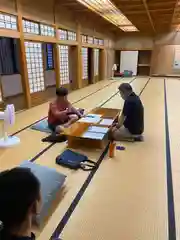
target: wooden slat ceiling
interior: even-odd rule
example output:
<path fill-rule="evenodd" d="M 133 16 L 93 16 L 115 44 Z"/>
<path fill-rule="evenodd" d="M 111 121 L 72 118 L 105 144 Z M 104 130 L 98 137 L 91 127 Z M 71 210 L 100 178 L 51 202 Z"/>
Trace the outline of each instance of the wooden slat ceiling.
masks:
<path fill-rule="evenodd" d="M 175 0 L 127 0 L 129 1 L 123 0 L 112 0 L 113 2 L 123 13 L 140 31 L 141 32 L 145 32 L 158 33 L 168 31 L 170 28 L 174 11 L 175 6 L 177 1 Z"/>
<path fill-rule="evenodd" d="M 101 32 L 107 32 L 108 30 L 113 33 L 115 33 L 118 29 L 118 28 L 109 22 L 107 21 L 97 14 L 93 12 L 83 5 L 81 4 L 76 0 L 57 0 L 58 5 L 60 5 L 67 8 L 72 11 L 77 20 L 82 21 L 80 22 L 85 22 L 93 27 L 97 30 L 99 29 L 97 28 L 101 28 Z"/>
<path fill-rule="evenodd" d="M 130 21 L 139 29 L 140 33 L 145 33 L 155 34 L 163 32 L 169 31 L 171 24 L 176 25 L 180 23 L 180 5 L 177 0 L 111 0 Z M 106 26 L 109 30 L 122 33 L 122 31 L 94 13 L 89 10 L 84 6 L 75 0 L 57 0 L 61 4 L 69 8 L 79 15 L 79 14 L 83 15 L 87 17 L 87 21 L 99 22 L 102 26 Z"/>

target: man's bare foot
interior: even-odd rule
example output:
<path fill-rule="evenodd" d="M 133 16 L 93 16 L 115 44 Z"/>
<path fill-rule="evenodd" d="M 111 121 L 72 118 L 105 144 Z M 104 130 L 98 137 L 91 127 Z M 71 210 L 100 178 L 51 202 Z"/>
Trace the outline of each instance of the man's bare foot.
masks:
<path fill-rule="evenodd" d="M 67 128 L 71 125 L 68 123 L 67 123 L 63 125 L 63 128 Z"/>
<path fill-rule="evenodd" d="M 57 126 L 56 129 L 56 133 L 58 133 L 59 134 L 64 132 L 64 126 Z"/>

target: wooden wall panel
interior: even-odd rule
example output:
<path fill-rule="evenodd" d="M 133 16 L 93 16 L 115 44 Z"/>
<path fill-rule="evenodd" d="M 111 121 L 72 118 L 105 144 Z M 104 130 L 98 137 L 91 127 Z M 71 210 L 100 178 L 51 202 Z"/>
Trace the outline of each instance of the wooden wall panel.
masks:
<path fill-rule="evenodd" d="M 8 104 L 14 104 L 15 108 L 15 111 L 17 111 L 21 110 L 26 109 L 26 102 L 23 94 L 19 94 L 19 95 L 8 97 L 3 99 L 4 101 L 4 106 Z"/>
<path fill-rule="evenodd" d="M 92 36 L 94 36 L 94 31 L 93 27 L 91 28 L 90 24 L 86 23 L 88 22 L 82 22 L 81 20 L 81 30 L 82 34 Z"/>
<path fill-rule="evenodd" d="M 5 12 L 12 13 L 16 13 L 16 9 L 15 0 L 0 0 L 0 10 L 4 11 Z"/>
<path fill-rule="evenodd" d="M 157 35 L 154 40 L 155 45 L 180 45 L 180 32 L 170 32 L 166 34 Z"/>
<path fill-rule="evenodd" d="M 107 57 L 106 65 L 107 71 L 106 76 L 107 78 L 111 78 L 112 74 L 112 68 L 115 61 L 115 50 L 111 49 L 107 49 L 106 51 Z"/>
<path fill-rule="evenodd" d="M 64 28 L 71 30 L 72 30 L 76 31 L 77 29 L 77 25 L 73 12 L 57 4 L 55 10 L 56 14 L 55 19 L 56 19 L 56 23 Z"/>
<path fill-rule="evenodd" d="M 155 75 L 172 76 L 180 76 L 180 70 L 176 69 L 173 68 L 173 65 L 175 48 L 180 46 L 180 33 L 178 32 L 170 32 L 166 34 L 157 35 L 154 40 L 155 45 L 154 46 L 153 55 L 152 53 L 151 70 L 151 74 Z"/>
<path fill-rule="evenodd" d="M 82 82 L 82 87 L 85 87 L 89 85 L 89 80 L 87 79 L 83 79 Z"/>
<path fill-rule="evenodd" d="M 32 106 L 36 106 L 41 104 L 45 102 L 47 102 L 48 99 L 51 99 L 55 97 L 55 95 L 56 87 L 49 87 L 47 88 L 46 89 L 46 90 L 42 92 L 39 92 L 31 94 L 31 98 Z"/>
<path fill-rule="evenodd" d="M 70 63 L 69 62 L 70 68 L 70 80 L 72 80 L 72 85 L 71 83 L 72 87 L 71 85 L 72 90 L 74 90 L 78 88 L 78 73 L 77 75 L 78 67 L 78 61 L 77 63 L 78 55 L 78 47 L 76 46 L 72 46 L 74 47 L 70 47 L 69 52 L 70 59 L 69 57 Z"/>
<path fill-rule="evenodd" d="M 99 79 L 97 80 L 104 80 L 105 79 L 105 75 L 106 63 L 105 54 L 105 50 L 100 50 L 99 57 Z"/>
<path fill-rule="evenodd" d="M 55 1 L 50 1 L 38 0 L 34 1 L 30 0 L 20 0 L 20 3 L 22 11 L 22 15 L 28 18 L 33 19 L 39 21 L 43 21 L 49 23 L 54 23 L 53 5 L 53 2 Z"/>
<path fill-rule="evenodd" d="M 94 36 L 94 28 L 95 26 L 92 21 L 89 21 L 88 16 L 87 16 L 83 14 L 79 14 L 77 15 L 76 13 L 76 17 L 78 21 L 81 25 L 81 32 L 86 35 L 93 36 Z"/>
<path fill-rule="evenodd" d="M 173 70 L 174 53 L 176 45 L 156 45 L 154 48 L 152 57 L 151 68 L 151 74 L 153 75 L 172 76 L 180 76 L 180 70 L 174 69 Z"/>
<path fill-rule="evenodd" d="M 134 37 L 130 36 L 132 37 L 122 37 L 118 40 L 116 41 L 115 48 L 117 49 L 134 50 L 149 49 L 153 49 L 154 44 L 153 39 L 154 38 L 148 37 Z"/>

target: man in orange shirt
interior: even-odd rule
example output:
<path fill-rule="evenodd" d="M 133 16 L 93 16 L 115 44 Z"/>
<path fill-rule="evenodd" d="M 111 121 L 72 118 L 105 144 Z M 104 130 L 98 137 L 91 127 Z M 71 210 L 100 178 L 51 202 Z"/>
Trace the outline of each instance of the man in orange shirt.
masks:
<path fill-rule="evenodd" d="M 56 95 L 57 97 L 55 101 L 50 103 L 48 117 L 48 124 L 50 129 L 54 132 L 59 133 L 63 131 L 64 129 L 65 128 L 69 127 L 69 126 L 80 118 L 81 118 L 83 114 L 82 111 L 75 109 L 72 105 L 68 100 L 67 98 L 68 94 L 68 90 L 66 89 L 67 88 L 61 87 L 60 88 L 56 90 Z"/>

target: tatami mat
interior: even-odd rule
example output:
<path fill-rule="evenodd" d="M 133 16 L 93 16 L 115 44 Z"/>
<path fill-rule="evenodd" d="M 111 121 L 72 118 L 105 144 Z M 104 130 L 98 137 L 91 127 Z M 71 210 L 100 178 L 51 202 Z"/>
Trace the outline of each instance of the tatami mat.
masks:
<path fill-rule="evenodd" d="M 168 122 L 170 141 L 171 164 L 172 170 L 173 189 L 174 199 L 175 218 L 176 224 L 176 235 L 177 233 L 176 239 L 179 240 L 180 238 L 180 111 L 178 105 L 179 107 L 180 99 L 180 91 L 179 93 L 180 85 L 180 80 L 172 79 L 168 78 L 170 79 L 166 79 L 166 84 L 167 102 L 168 118 Z M 170 169 L 167 170 L 170 171 Z"/>
<path fill-rule="evenodd" d="M 164 116 L 164 104 L 163 83 L 163 79 L 152 79 L 142 95 L 142 99 L 145 107 L 145 143 L 125 144 L 126 151 L 117 151 L 114 159 L 106 158 L 102 163 L 94 178 L 88 188 L 84 196 L 77 207 L 65 228 L 61 236 L 64 239 L 68 240 L 73 239 L 92 240 L 107 240 L 111 239 L 116 240 L 122 239 L 129 240 L 153 240 L 164 240 L 168 239 L 167 230 L 167 204 L 166 181 L 165 149 Z"/>
<path fill-rule="evenodd" d="M 54 162 L 54 158 L 63 150 L 59 148 L 56 146 L 58 145 L 54 146 L 40 158 L 35 161 L 38 163 L 44 165 L 56 167 L 56 169 L 63 173 L 67 174 L 68 176 L 66 184 L 67 184 L 67 191 L 56 210 L 49 221 L 46 226 L 43 230 L 38 238 L 38 240 L 45 239 L 45 236 L 48 240 L 51 236 L 51 235 L 62 218 L 70 205 L 72 201 L 80 189 L 87 177 L 89 173 L 81 171 L 75 172 L 63 168 L 59 166 L 57 167 Z M 144 78 L 145 79 L 136 79 L 133 83 L 135 87 L 136 84 L 136 88 L 138 95 L 146 83 L 148 79 Z M 100 151 L 94 152 L 90 151 L 86 151 L 85 153 L 89 158 L 93 160 L 97 160 L 100 155 Z M 122 100 L 119 95 L 118 101 L 120 105 L 121 107 L 122 105 Z M 106 96 L 105 100 L 106 98 L 107 100 L 107 94 Z M 117 91 L 117 89 L 114 90 Z M 88 105 L 89 107 L 89 102 Z"/>
<path fill-rule="evenodd" d="M 69 240 L 73 239 L 84 240 L 153 240 L 168 240 L 168 232 L 167 199 L 166 172 L 166 161 L 164 113 L 164 82 L 162 78 L 145 78 L 136 78 L 131 84 L 138 95 L 144 89 L 141 98 L 145 107 L 145 140 L 143 143 L 127 144 L 122 144 L 126 147 L 126 151 L 117 151 L 114 159 L 105 158 L 88 187 L 64 229 L 61 236 L 62 240 Z M 70 170 L 56 165 L 55 160 L 56 156 L 62 152 L 66 147 L 66 143 L 58 143 L 49 148 L 46 152 L 36 159 L 36 163 L 54 168 L 58 171 L 67 175 L 65 186 L 46 223 L 37 233 L 37 240 L 48 240 L 54 231 L 88 176 L 88 172 Z M 105 102 L 103 107 L 116 108 L 123 108 L 123 101 L 118 93 L 114 96 L 121 81 L 115 81 L 107 87 L 110 81 L 103 81 L 71 93 L 69 96 L 70 101 L 74 102 L 90 94 L 94 94 L 74 104 L 78 107 L 86 108 L 88 111 Z M 41 140 L 46 134 L 39 132 L 33 131 L 28 128 L 18 134 L 21 140 L 21 144 L 15 148 L 4 150 L 0 150 L 0 170 L 13 167 L 25 160 L 33 158 L 37 154 L 50 145 L 49 143 L 42 143 Z M 178 89 L 180 82 L 167 80 L 168 111 L 169 113 L 170 135 L 174 136 L 171 142 L 173 162 L 172 167 L 174 172 L 173 177 L 174 188 L 176 192 L 175 196 L 176 218 L 177 224 L 180 226 L 178 215 L 180 208 L 178 204 L 180 196 L 178 189 L 179 184 L 178 155 L 178 112 L 174 107 L 174 102 L 178 103 L 180 97 L 178 95 Z M 34 122 L 47 115 L 48 107 L 48 103 L 42 105 L 26 111 L 17 114 L 17 121 L 11 132 L 16 131 Z M 81 150 L 91 159 L 97 161 L 102 151 Z M 120 80 L 123 82 L 130 82 L 133 78 Z M 179 228 L 176 229 L 179 237 Z"/>
<path fill-rule="evenodd" d="M 17 165 L 22 162 L 22 161 L 31 159 L 42 150 L 50 144 L 48 143 L 42 143 L 41 140 L 47 134 L 32 130 L 29 128 L 16 135 L 21 138 L 21 144 L 15 147 L 16 148 L 6 149 L 0 149 L 0 170 L 5 169 L 16 166 Z M 120 84 L 116 82 L 106 88 L 102 88 L 101 91 L 96 92 L 97 89 L 95 88 L 94 94 L 81 101 L 76 104 L 74 104 L 74 106 L 79 107 L 85 108 L 85 109 L 89 110 L 95 107 L 100 103 L 104 101 L 117 91 L 117 86 Z M 90 94 L 89 93 L 89 88 L 84 88 L 84 91 L 86 91 L 86 95 Z M 48 111 L 48 110 L 47 106 L 49 105 L 44 105 L 45 110 L 44 111 L 46 110 L 46 116 Z M 39 109 L 37 108 L 36 116 L 37 115 L 38 117 L 39 113 Z M 124 79 L 126 80 L 121 80 L 124 81 L 128 82 L 132 79 Z M 23 112 L 18 114 L 22 114 L 22 118 L 24 118 L 23 114 L 26 112 Z M 27 118 L 30 114 L 30 109 L 27 114 Z M 79 95 L 77 95 L 76 97 L 77 101 L 79 99 Z M 35 112 L 35 108 L 31 110 Z M 17 120 L 17 124 L 19 125 L 19 123 Z M 35 113 L 32 114 L 35 115 Z"/>
<path fill-rule="evenodd" d="M 123 103 L 122 99 L 121 99 L 119 94 L 116 95 L 116 96 L 109 101 L 108 101 L 104 107 L 111 108 L 118 108 L 122 109 L 123 107 Z M 138 85 L 136 81 L 133 81 L 131 85 L 132 85 L 134 91 L 138 94 L 140 94 L 141 90 L 143 90 L 143 88 L 147 82 L 148 82 L 149 78 L 138 78 Z"/>

